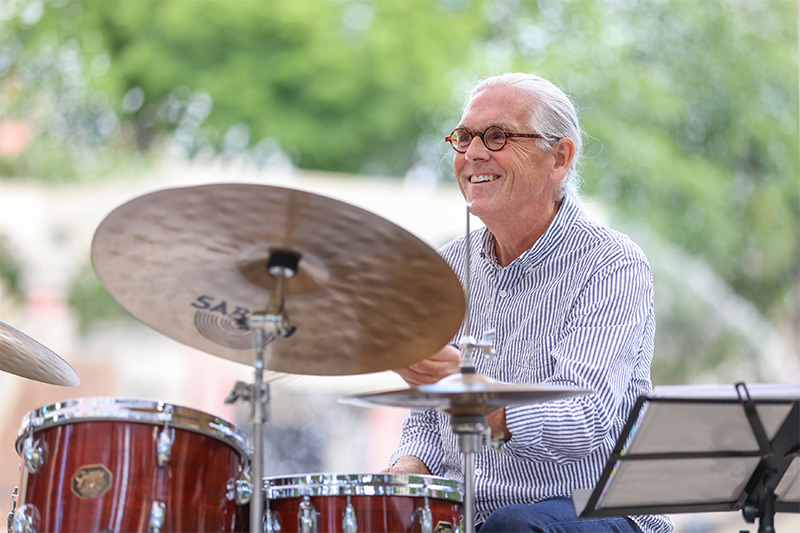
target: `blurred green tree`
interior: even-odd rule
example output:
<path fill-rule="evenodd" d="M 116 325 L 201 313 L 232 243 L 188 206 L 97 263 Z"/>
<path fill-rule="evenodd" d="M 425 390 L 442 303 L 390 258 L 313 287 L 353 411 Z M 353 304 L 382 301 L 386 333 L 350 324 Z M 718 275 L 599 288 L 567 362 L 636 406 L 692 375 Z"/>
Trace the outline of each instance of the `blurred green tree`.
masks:
<path fill-rule="evenodd" d="M 612 225 L 632 234 L 650 256 L 656 273 L 659 330 L 655 371 L 661 381 L 687 381 L 701 368 L 724 367 L 724 362 L 747 361 L 755 369 L 776 335 L 793 351 L 800 343 L 800 238 L 800 185 L 796 3 L 786 0 L 710 0 L 702 3 L 679 0 L 433 0 L 417 2 L 321 0 L 254 2 L 88 2 L 14 2 L 0 20 L 0 101 L 5 117 L 34 124 L 30 146 L 21 153 L 0 154 L 0 175 L 58 180 L 110 169 L 121 153 L 156 153 L 168 145 L 192 157 L 213 155 L 265 164 L 281 154 L 303 168 L 399 176 L 416 166 L 450 180 L 449 151 L 440 141 L 455 123 L 465 86 L 480 76 L 510 70 L 533 71 L 558 83 L 578 101 L 587 135 L 584 191 L 607 208 Z"/>
<path fill-rule="evenodd" d="M 60 50 L 69 45 L 82 51 L 82 65 L 93 86 L 133 130 L 138 148 L 151 148 L 164 132 L 173 132 L 173 139 L 190 155 L 211 151 L 232 157 L 249 147 L 268 152 L 278 146 L 303 168 L 397 176 L 411 166 L 418 135 L 430 125 L 428 116 L 451 101 L 444 74 L 482 25 L 475 6 L 454 9 L 433 1 L 422 10 L 417 2 L 351 2 L 322 0 L 282 2 L 163 1 L 159 2 L 62 2 L 45 5 L 35 24 L 25 24 L 23 15 L 7 23 L 16 35 L 6 41 L 4 48 Z M 24 64 L 3 73 L 5 79 L 24 76 Z M 18 93 L 20 112 L 30 113 L 31 108 Z"/>

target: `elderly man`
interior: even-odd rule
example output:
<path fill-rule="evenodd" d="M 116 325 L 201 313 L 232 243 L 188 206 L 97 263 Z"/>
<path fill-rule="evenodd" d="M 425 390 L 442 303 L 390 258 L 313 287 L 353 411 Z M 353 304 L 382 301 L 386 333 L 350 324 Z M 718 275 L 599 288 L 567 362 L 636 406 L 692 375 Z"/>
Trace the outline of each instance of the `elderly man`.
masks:
<path fill-rule="evenodd" d="M 650 369 L 655 329 L 652 274 L 645 256 L 627 237 L 590 221 L 582 215 L 577 189 L 582 134 L 575 109 L 567 96 L 551 82 L 530 74 L 507 74 L 483 80 L 471 93 L 458 126 L 447 139 L 455 151 L 453 165 L 462 194 L 485 226 L 472 233 L 470 307 L 471 331 L 476 334 L 494 329 L 495 359 L 480 357 L 475 362 L 478 373 L 503 382 L 552 384 L 592 389 L 596 394 L 557 401 L 500 409 L 487 417 L 493 435 L 504 442 L 499 449 L 488 447 L 476 455 L 475 512 L 480 531 L 665 532 L 673 530 L 668 517 L 642 516 L 578 520 L 569 497 L 573 489 L 593 487 L 637 397 L 651 392 Z M 460 453 L 446 414 L 415 409 L 404 423 L 402 437 L 386 472 L 428 474 L 463 480 Z M 397 371 L 411 386 L 432 383 L 459 370 L 460 352 L 450 344 L 430 358 Z M 439 251 L 461 279 L 465 279 L 465 239 L 460 237 Z"/>

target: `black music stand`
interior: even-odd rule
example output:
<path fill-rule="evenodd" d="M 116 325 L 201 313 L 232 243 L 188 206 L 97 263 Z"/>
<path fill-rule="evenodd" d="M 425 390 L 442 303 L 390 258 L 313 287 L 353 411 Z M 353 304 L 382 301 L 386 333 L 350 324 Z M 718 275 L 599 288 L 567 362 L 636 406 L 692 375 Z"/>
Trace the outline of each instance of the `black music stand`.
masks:
<path fill-rule="evenodd" d="M 726 511 L 742 511 L 747 522 L 759 521 L 759 533 L 774 533 L 774 512 L 800 512 L 800 384 L 738 384 L 734 386 L 677 386 L 656 388 L 653 395 L 639 397 L 594 489 L 576 490 L 572 496 L 577 515 L 581 517 L 595 517 Z"/>

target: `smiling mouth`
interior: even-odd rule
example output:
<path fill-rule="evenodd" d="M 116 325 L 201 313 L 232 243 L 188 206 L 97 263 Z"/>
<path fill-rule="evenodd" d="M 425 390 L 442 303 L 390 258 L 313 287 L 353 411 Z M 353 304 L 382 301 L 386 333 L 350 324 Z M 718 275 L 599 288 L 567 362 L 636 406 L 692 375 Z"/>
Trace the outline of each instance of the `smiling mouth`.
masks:
<path fill-rule="evenodd" d="M 470 183 L 477 183 L 490 182 L 499 179 L 499 176 L 493 175 L 474 175 L 469 177 Z"/>

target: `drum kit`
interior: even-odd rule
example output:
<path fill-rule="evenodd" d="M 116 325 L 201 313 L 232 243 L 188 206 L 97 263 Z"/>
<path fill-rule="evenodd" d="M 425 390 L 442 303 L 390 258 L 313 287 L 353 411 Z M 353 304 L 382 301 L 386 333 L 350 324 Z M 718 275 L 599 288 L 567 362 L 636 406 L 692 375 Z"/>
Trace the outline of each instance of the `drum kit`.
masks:
<path fill-rule="evenodd" d="M 253 383 L 236 382 L 225 402 L 248 401 L 251 408 L 252 442 L 225 420 L 185 407 L 159 402 L 113 398 L 87 398 L 60 402 L 34 410 L 24 417 L 15 446 L 22 460 L 20 487 L 14 496 L 8 531 L 407 531 L 474 531 L 474 457 L 482 448 L 488 430 L 487 415 L 500 407 L 548 401 L 592 392 L 575 388 L 499 383 L 475 373 L 472 352 L 491 352 L 491 337 L 471 338 L 466 321 L 461 372 L 431 385 L 351 396 L 342 400 L 357 405 L 436 409 L 448 413 L 464 459 L 464 483 L 431 475 L 387 474 L 307 474 L 290 477 L 265 477 L 263 429 L 268 420 L 269 383 L 264 381 L 264 370 L 293 374 L 339 376 L 383 371 L 415 364 L 447 344 L 460 329 L 468 306 L 460 281 L 434 250 L 404 230 L 374 214 L 339 201 L 303 191 L 255 184 L 215 184 L 163 190 L 138 197 L 113 210 L 95 231 L 91 253 L 95 272 L 110 294 L 138 320 L 170 338 L 213 355 L 254 367 Z M 0 370 L 46 383 L 73 387 L 80 382 L 74 370 L 51 350 L 0 321 Z"/>

